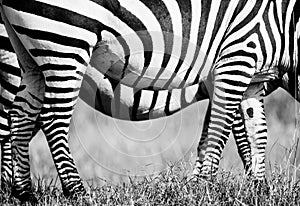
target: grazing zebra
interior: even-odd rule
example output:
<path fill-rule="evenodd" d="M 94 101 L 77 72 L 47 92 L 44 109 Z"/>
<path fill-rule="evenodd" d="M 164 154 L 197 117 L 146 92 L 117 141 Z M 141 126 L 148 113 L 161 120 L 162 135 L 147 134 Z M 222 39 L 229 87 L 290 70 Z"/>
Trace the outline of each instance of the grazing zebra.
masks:
<path fill-rule="evenodd" d="M 215 172 L 224 146 L 227 140 L 237 110 L 254 73 L 266 72 L 266 76 L 272 76 L 273 68 L 279 68 L 282 75 L 288 68 L 294 70 L 298 55 L 292 55 L 296 61 L 292 61 L 289 54 L 296 54 L 298 37 L 295 27 L 291 27 L 291 19 L 299 19 L 293 12 L 299 1 L 213 1 L 179 1 L 139 1 L 135 0 L 109 1 L 26 1 L 22 4 L 16 1 L 7 1 L 3 0 L 3 9 L 7 27 L 11 26 L 9 33 L 13 42 L 23 48 L 21 55 L 30 56 L 38 68 L 42 70 L 45 80 L 44 108 L 40 114 L 41 126 L 50 144 L 53 139 L 66 144 L 70 120 L 79 90 L 83 74 L 88 63 L 91 51 L 98 40 L 103 43 L 99 57 L 103 72 L 115 79 L 121 79 L 122 83 L 137 88 L 165 89 L 182 88 L 201 81 L 203 76 L 209 76 L 204 81 L 211 99 L 211 108 L 208 113 L 207 135 L 202 145 L 204 149 L 199 150 L 199 158 L 196 167 L 200 174 L 206 176 Z M 64 173 L 62 183 L 67 185 L 66 190 L 73 192 L 81 191 L 82 184 L 78 185 L 79 179 L 73 176 L 78 171 L 72 170 Z M 73 160 L 69 155 L 61 154 L 60 162 Z M 64 172 L 64 164 L 57 164 L 58 169 Z M 31 63 L 21 61 L 25 68 Z"/>

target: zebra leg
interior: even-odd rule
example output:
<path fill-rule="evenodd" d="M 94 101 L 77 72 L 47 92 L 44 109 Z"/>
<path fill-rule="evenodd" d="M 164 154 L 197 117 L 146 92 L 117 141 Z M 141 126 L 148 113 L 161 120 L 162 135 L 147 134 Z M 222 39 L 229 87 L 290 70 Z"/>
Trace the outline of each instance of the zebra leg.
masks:
<path fill-rule="evenodd" d="M 12 170 L 13 172 L 12 151 L 12 146 L 11 139 L 10 137 L 4 140 L 1 144 L 1 187 L 2 191 L 7 192 L 5 191 L 10 191 L 13 185 L 13 177 Z M 33 136 L 37 133 L 39 129 L 37 127 L 35 128 Z"/>
<path fill-rule="evenodd" d="M 37 133 L 39 129 L 36 125 L 36 120 L 39 112 L 40 112 L 42 104 L 41 93 L 43 93 L 43 88 L 42 77 L 38 69 L 33 71 L 27 71 L 23 74 L 22 85 L 23 91 L 18 92 L 12 107 L 13 109 L 8 110 L 10 114 L 9 117 L 11 120 L 9 126 L 11 135 L 1 143 L 1 185 L 3 191 L 8 191 L 13 187 L 13 195 L 14 195 L 24 201 L 28 201 L 35 202 L 36 200 L 31 191 L 31 184 L 29 162 L 29 156 L 24 151 L 28 150 L 28 144 L 26 145 L 27 140 L 29 144 L 30 139 Z M 39 80 L 40 87 L 30 86 L 29 82 L 32 83 Z M 11 138 L 14 138 L 14 152 L 12 152 L 12 142 Z M 23 143 L 16 143 L 21 139 Z M 22 193 L 23 188 L 27 188 Z M 15 160 L 12 159 L 13 153 Z M 13 178 L 13 169 L 14 173 L 14 181 Z M 18 178 L 15 177 L 21 174 Z"/>
<path fill-rule="evenodd" d="M 6 112 L 3 107 L 3 109 L 0 108 L 0 140 L 1 144 L 2 144 L 4 140 L 8 139 L 10 134 L 10 130 L 8 120 L 8 116 L 7 112 Z M 0 88 L 1 90 L 1 86 L 0 84 Z"/>
<path fill-rule="evenodd" d="M 10 108 L 12 105 L 21 82 L 22 71 L 19 67 L 17 58 L 9 41 L 6 30 L 2 23 L 1 14 L 0 12 L 0 35 L 1 39 L 0 56 L 0 142 L 9 137 L 10 131 L 9 126 L 9 119 L 7 111 L 5 111 L 5 108 Z"/>
<path fill-rule="evenodd" d="M 11 127 L 12 151 L 13 184 L 13 195 L 20 199 L 21 201 L 25 201 L 36 202 L 36 199 L 32 191 L 32 182 L 30 176 L 29 147 L 29 143 L 36 132 L 36 124 L 37 120 L 42 108 L 43 103 L 44 85 L 44 79 L 41 72 L 38 68 L 33 68 L 25 67 L 25 71 L 20 90 L 17 94 L 15 101 L 12 108 L 9 112 L 11 120 L 10 129 Z"/>
<path fill-rule="evenodd" d="M 206 113 L 202 130 L 202 134 L 200 138 L 200 140 L 197 149 L 197 157 L 195 165 L 193 172 L 193 175 L 198 176 L 200 175 L 200 169 L 202 166 L 204 157 L 204 153 L 203 152 L 207 146 L 207 139 L 206 139 L 208 134 L 208 130 L 210 114 L 211 110 L 211 103 L 210 101 L 206 112 Z"/>
<path fill-rule="evenodd" d="M 0 110 L 0 132 L 1 152 L 1 188 L 3 191 L 7 191 L 7 190 L 11 184 L 12 175 L 11 152 L 11 144 L 10 133 L 10 129 L 8 121 L 8 114 L 4 109 L 3 106 Z M 1 89 L 1 84 L 0 87 Z"/>
<path fill-rule="evenodd" d="M 17 141 L 13 139 L 12 144 L 12 157 L 13 185 L 12 194 L 16 197 L 23 202 L 24 201 L 37 202 L 37 201 L 32 191 L 32 185 L 30 175 L 29 154 L 29 144 L 26 142 L 29 140 L 25 139 L 23 143 L 21 140 L 17 140 Z"/>
<path fill-rule="evenodd" d="M 0 35 L 1 39 L 0 58 L 1 62 L 0 63 L 0 132 L 1 154 L 1 187 L 3 191 L 9 191 L 12 185 L 12 161 L 11 152 L 10 119 L 7 109 L 12 107 L 14 101 L 19 87 L 21 82 L 21 78 L 23 74 L 21 69 L 19 68 L 16 54 L 14 52 L 7 35 L 6 29 L 2 23 L 1 14 L 0 15 Z"/>
<path fill-rule="evenodd" d="M 29 144 L 38 114 L 41 107 L 36 109 L 38 113 L 31 112 L 28 107 L 32 109 L 32 105 L 26 104 L 27 102 L 22 102 L 23 99 L 17 96 L 15 101 L 11 109 L 7 109 L 11 120 L 10 124 L 11 138 L 11 142 L 9 141 L 2 145 L 3 150 L 2 153 L 3 162 L 2 168 L 5 167 L 5 171 L 2 171 L 2 175 L 3 179 L 7 182 L 12 182 L 12 194 L 16 197 L 22 201 L 27 201 L 36 202 L 36 198 L 34 196 L 32 192 L 32 188 L 30 176 L 29 153 Z M 30 111 L 29 116 L 27 111 Z"/>
<path fill-rule="evenodd" d="M 11 140 L 12 139 L 8 138 L 1 142 L 1 188 L 3 192 L 9 191 L 12 185 L 12 155 L 11 144 Z"/>
<path fill-rule="evenodd" d="M 265 176 L 265 153 L 267 142 L 267 125 L 264 110 L 263 99 L 260 100 L 256 98 L 251 98 L 244 100 L 241 104 L 242 112 L 244 117 L 247 134 L 248 140 L 251 146 L 251 155 L 252 159 L 251 170 L 253 175 L 255 179 L 260 180 L 264 180 Z"/>
<path fill-rule="evenodd" d="M 25 50 L 31 54 L 31 60 L 39 64 L 39 70 L 42 71 L 45 81 L 44 104 L 40 114 L 41 127 L 48 141 L 49 146 L 52 153 L 55 165 L 60 177 L 60 178 L 65 195 L 72 195 L 76 193 L 81 193 L 85 192 L 82 181 L 78 173 L 76 168 L 68 146 L 68 134 L 71 119 L 77 99 L 85 69 L 90 58 L 90 53 L 97 40 L 95 35 L 87 35 L 83 33 L 80 40 L 69 37 L 70 32 L 78 33 L 77 30 L 66 30 L 67 34 L 65 39 L 72 42 L 72 48 L 77 48 L 73 50 L 69 46 L 61 44 L 61 38 L 58 42 L 46 41 L 42 41 L 39 39 L 28 38 L 22 40 L 24 44 L 21 43 L 20 48 L 14 48 L 18 56 L 21 49 Z M 24 36 L 17 36 L 14 30 L 10 27 L 9 22 L 3 14 L 3 19 L 6 24 L 7 31 L 11 40 L 19 42 Z M 24 19 L 25 22 L 34 25 L 44 27 L 44 24 L 41 24 L 42 19 L 35 15 L 31 20 Z M 23 19 L 21 12 L 15 12 L 15 15 Z M 71 29 L 66 24 L 66 29 Z M 34 49 L 29 47 L 34 44 Z M 71 19 L 69 15 L 64 17 Z M 58 40 L 57 37 L 52 40 Z M 22 64 L 24 60 L 20 59 Z M 82 44 L 84 41 L 84 49 Z"/>
<path fill-rule="evenodd" d="M 13 98 L 13 105 L 6 109 L 9 115 L 10 122 L 10 129 L 12 145 L 12 168 L 13 182 L 12 180 L 13 188 L 13 195 L 23 201 L 27 201 L 36 202 L 36 199 L 33 194 L 31 189 L 31 185 L 29 163 L 29 143 L 32 137 L 32 134 L 37 117 L 39 115 L 42 105 L 42 99 L 38 98 L 41 96 L 38 92 L 44 93 L 44 87 L 41 83 L 43 80 L 40 70 L 38 70 L 37 65 L 30 56 L 16 35 L 11 27 L 7 23 L 6 27 L 7 31 L 10 35 L 12 44 L 23 67 L 19 70 L 25 72 L 21 76 L 28 80 L 20 87 L 16 87 L 18 93 L 18 97 Z M 35 103 L 31 105 L 24 97 L 27 95 L 31 96 Z M 27 87 L 33 87 L 28 91 L 36 91 L 36 95 L 34 92 L 28 94 L 24 93 Z M 8 81 L 9 83 L 13 83 L 12 81 Z M 6 22 L 5 18 L 2 19 Z"/>
<path fill-rule="evenodd" d="M 245 170 L 245 174 L 247 175 L 251 174 L 251 167 L 252 163 L 251 152 L 251 148 L 250 143 L 248 139 L 248 136 L 246 131 L 245 122 L 241 115 L 240 110 L 237 110 L 236 116 L 233 123 L 232 130 L 233 134 L 237 147 L 238 153 L 241 159 Z"/>
<path fill-rule="evenodd" d="M 251 173 L 252 158 L 251 157 L 251 148 L 246 131 L 244 119 L 242 117 L 239 110 L 238 109 L 234 120 L 233 122 L 232 129 L 232 130 L 237 147 L 238 151 L 238 153 L 242 161 L 244 166 L 245 172 L 247 174 Z M 200 171 L 197 169 L 202 167 L 203 162 L 200 161 L 204 159 L 204 155 L 201 151 L 205 150 L 206 144 L 205 146 L 206 142 L 205 140 L 207 136 L 209 117 L 210 119 L 211 104 L 209 104 L 204 122 L 203 130 L 202 131 L 202 135 L 197 148 L 198 158 L 197 156 L 196 164 L 194 172 L 194 175 L 199 175 Z"/>
<path fill-rule="evenodd" d="M 55 78 L 52 73 L 44 73 L 46 81 L 44 105 L 43 106 L 40 117 L 41 127 L 46 137 L 58 174 L 60 178 L 64 195 L 68 197 L 80 194 L 85 194 L 85 189 L 76 167 L 68 145 L 68 136 L 71 119 L 77 100 L 81 84 L 82 77 L 85 72 L 85 66 L 76 66 L 77 70 L 69 71 L 68 75 L 72 80 L 66 82 L 62 81 L 47 81 L 48 79 Z M 66 75 L 64 70 L 63 73 L 54 75 L 57 76 Z"/>
<path fill-rule="evenodd" d="M 238 152 L 243 163 L 246 174 L 248 174 L 249 171 L 251 167 L 251 151 L 250 144 L 248 141 L 245 125 L 240 113 L 238 109 L 232 126 L 232 129 L 234 136 L 235 141 L 237 145 L 238 151 Z M 198 156 L 196 162 L 195 170 L 193 171 L 194 175 L 199 175 L 200 171 L 199 170 L 202 166 L 203 162 L 201 160 L 205 159 L 204 158 L 204 153 L 200 151 L 204 151 L 207 143 L 206 139 L 208 134 L 208 125 L 210 116 L 211 108 L 211 104 L 209 103 L 207 111 L 205 118 L 201 137 L 197 148 L 197 152 Z"/>
<path fill-rule="evenodd" d="M 209 84 L 206 88 L 214 88 L 208 90 L 212 94 L 211 109 L 207 113 L 206 121 L 208 119 L 207 133 L 203 132 L 201 139 L 203 139 L 202 148 L 199 149 L 197 162 L 193 174 L 205 177 L 215 176 L 217 171 L 222 152 L 231 132 L 233 121 L 242 99 L 243 95 L 251 81 L 251 77 L 255 71 L 254 67 L 247 62 L 240 64 L 240 62 L 231 62 L 234 58 L 224 62 L 219 62 L 218 66 L 214 71 L 214 80 L 207 83 L 210 84 L 213 82 L 213 86 L 209 87 Z M 229 65 L 227 61 L 231 61 Z M 234 66 L 227 66 L 232 65 Z"/>

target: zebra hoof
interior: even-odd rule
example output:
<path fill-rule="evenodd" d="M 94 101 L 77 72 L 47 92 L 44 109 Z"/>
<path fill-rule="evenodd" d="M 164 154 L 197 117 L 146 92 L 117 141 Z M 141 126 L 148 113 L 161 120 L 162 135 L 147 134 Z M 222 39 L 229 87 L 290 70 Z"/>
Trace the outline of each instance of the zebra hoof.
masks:
<path fill-rule="evenodd" d="M 217 173 L 218 172 L 213 172 L 207 171 L 209 172 L 205 171 L 205 172 L 198 168 L 195 168 L 193 172 L 193 176 L 192 174 L 194 180 L 197 181 L 200 179 L 207 181 L 214 181 L 215 177 L 216 179 Z"/>
<path fill-rule="evenodd" d="M 75 199 L 80 198 L 86 195 L 87 193 L 84 187 L 84 186 L 81 185 L 75 188 L 76 189 L 71 189 L 63 188 L 63 193 L 65 197 L 71 199 Z"/>
<path fill-rule="evenodd" d="M 12 189 L 12 184 L 10 183 L 5 183 L 1 182 L 1 192 L 5 194 L 7 193 L 11 193 Z"/>
<path fill-rule="evenodd" d="M 22 206 L 23 205 L 27 205 L 27 203 L 30 203 L 32 205 L 36 205 L 38 204 L 38 200 L 33 193 L 29 192 L 31 193 L 24 193 L 20 195 L 16 196 L 15 197 L 20 200 Z"/>
<path fill-rule="evenodd" d="M 266 179 L 258 180 L 257 179 L 253 181 L 253 188 L 256 192 L 257 194 L 268 195 L 269 195 L 270 191 L 270 187 Z"/>
<path fill-rule="evenodd" d="M 18 189 L 14 187 L 12 187 L 11 195 L 16 198 L 21 202 L 21 205 L 26 205 L 26 203 L 31 203 L 31 205 L 36 205 L 38 202 L 37 198 L 35 196 L 31 190 L 26 187 L 28 189 Z"/>
<path fill-rule="evenodd" d="M 78 204 L 86 206 L 93 205 L 95 205 L 92 200 L 91 196 L 84 190 L 85 191 L 79 190 L 81 191 L 78 191 L 74 193 L 73 192 L 71 196 L 69 192 L 69 194 L 70 195 L 66 196 L 69 200 L 70 201 L 71 201 L 73 205 Z"/>

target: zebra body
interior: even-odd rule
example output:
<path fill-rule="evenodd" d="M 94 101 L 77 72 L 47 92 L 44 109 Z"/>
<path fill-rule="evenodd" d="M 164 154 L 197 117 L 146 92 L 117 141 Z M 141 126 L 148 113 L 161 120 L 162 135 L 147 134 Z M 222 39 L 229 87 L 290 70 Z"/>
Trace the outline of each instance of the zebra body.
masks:
<path fill-rule="evenodd" d="M 182 89 L 165 90 L 157 91 L 143 90 L 139 91 L 140 96 L 135 94 L 135 89 L 118 83 L 112 79 L 106 78 L 100 71 L 95 63 L 95 67 L 88 66 L 79 96 L 89 105 L 102 113 L 118 119 L 129 120 L 135 120 L 139 121 L 158 118 L 168 116 L 196 102 L 209 98 L 206 90 L 204 84 L 195 85 Z M 44 91 L 44 79 L 40 71 L 31 69 L 30 71 L 22 70 L 22 80 L 20 88 L 13 104 L 13 109 L 10 113 L 12 119 L 16 120 L 15 123 L 10 124 L 12 136 L 16 135 L 21 136 L 34 136 L 39 128 L 39 122 L 34 121 L 36 118 L 35 109 L 41 107 L 43 100 L 42 92 Z M 7 189 L 6 186 L 12 184 L 12 174 L 11 143 L 9 138 L 2 143 L 2 170 L 1 180 L 3 189 Z M 28 154 L 24 152 L 29 145 L 26 144 L 21 147 L 23 152 L 21 153 L 23 177 L 22 185 L 27 185 L 25 189 L 30 190 L 31 184 L 30 180 Z M 2 64 L 1 70 L 6 71 L 5 67 L 14 67 L 19 63 L 11 64 L 11 65 L 6 62 Z M 9 40 L 6 35 L 2 35 L 2 43 L 9 44 Z M 12 56 L 16 61 L 16 55 L 11 51 Z M 35 128 L 34 134 L 27 132 Z M 7 51 L 6 47 L 1 49 L 4 51 Z M 0 57 L 4 57 L 4 55 L 0 55 Z M 53 159 L 56 159 L 54 155 Z"/>
<path fill-rule="evenodd" d="M 102 66 L 101 71 L 109 76 L 135 88 L 153 88 L 162 89 L 180 87 L 184 87 L 199 81 L 204 76 L 208 76 L 208 72 L 213 73 L 212 67 L 218 61 L 218 57 L 230 54 L 233 48 L 227 48 L 230 43 L 244 34 L 243 30 L 236 29 L 244 18 L 242 15 L 248 15 L 254 7 L 261 7 L 256 17 L 252 19 L 247 26 L 255 31 L 259 29 L 255 25 L 266 25 L 262 17 L 263 13 L 270 2 L 266 1 L 261 2 L 257 1 L 218 1 L 212 5 L 210 1 L 201 2 L 197 1 L 157 1 L 158 5 L 151 1 L 103 1 L 98 2 L 88 1 L 63 1 L 30 1 L 25 6 L 13 1 L 4 2 L 6 17 L 14 16 L 16 18 L 9 20 L 21 41 L 27 41 L 28 49 L 32 55 L 36 55 L 35 59 L 38 65 L 49 63 L 50 59 L 37 54 L 45 45 L 46 51 L 57 48 L 55 44 L 55 39 L 44 37 L 38 41 L 34 36 L 37 31 L 53 33 L 59 37 L 64 38 L 65 42 L 71 42 L 70 38 L 84 39 L 84 42 L 78 42 L 80 49 L 77 50 L 78 60 L 83 64 L 89 61 L 89 55 L 96 42 L 100 41 L 97 59 Z M 257 55 L 256 61 L 250 62 L 252 67 L 258 72 L 271 68 L 281 61 L 276 54 L 274 59 L 264 60 L 263 55 Z M 247 48 L 248 43 L 259 46 L 260 42 L 256 35 L 248 36 L 247 41 L 236 45 L 235 49 L 239 51 L 236 47 Z M 68 55 L 73 45 L 65 45 L 63 49 Z M 263 52 L 257 49 L 249 47 L 249 51 L 254 53 Z M 75 19 L 81 19 L 87 24 L 81 24 Z M 165 13 L 167 17 L 161 17 L 159 12 Z M 19 19 L 29 19 L 20 23 Z M 75 36 L 71 31 L 77 32 Z M 84 4 L 84 10 L 80 7 Z M 31 8 L 41 8 L 36 10 Z M 211 12 L 207 12 L 211 8 Z"/>
<path fill-rule="evenodd" d="M 297 43 L 298 33 L 290 30 L 292 13 L 298 1 L 185 1 L 88 1 L 27 1 L 22 4 L 16 1 L 7 1 L 3 0 L 3 9 L 7 27 L 11 27 L 9 35 L 18 51 L 17 41 L 32 59 L 45 78 L 44 106 L 40 114 L 41 126 L 54 153 L 58 153 L 67 146 L 67 135 L 72 114 L 75 105 L 85 68 L 88 64 L 92 49 L 96 46 L 96 42 L 100 41 L 99 63 L 104 67 L 101 72 L 131 87 L 156 89 L 183 88 L 203 80 L 202 77 L 208 75 L 204 81 L 211 99 L 211 109 L 208 115 L 207 138 L 203 138 L 203 150 L 200 146 L 197 171 L 204 175 L 215 172 L 224 146 L 227 140 L 236 113 L 246 89 L 255 73 L 266 73 L 267 78 L 274 79 L 274 68 L 280 68 L 280 73 L 285 73 L 288 68 L 294 69 L 298 62 L 296 52 L 298 47 Z M 66 191 L 74 192 L 83 190 L 76 169 L 65 171 L 68 161 L 74 167 L 72 158 L 67 150 L 66 154 L 62 154 L 57 165 L 58 171 L 64 174 L 61 179 Z M 158 31 L 152 25 L 160 25 Z M 21 58 L 24 68 L 28 67 Z M 53 146 L 52 142 L 60 142 Z"/>
<path fill-rule="evenodd" d="M 158 118 L 164 116 L 170 115 L 195 102 L 208 97 L 203 95 L 199 91 L 204 89 L 203 84 L 192 86 L 183 90 L 175 89 L 168 91 L 160 91 L 153 95 L 153 91 L 139 91 L 140 95 L 138 104 L 135 103 L 135 89 L 120 85 L 115 84 L 94 68 L 88 67 L 86 77 L 83 81 L 82 91 L 80 97 L 93 107 L 105 114 L 116 118 L 130 120 L 142 120 Z M 14 173 L 19 173 L 20 177 L 14 180 L 25 193 L 18 191 L 15 193 L 20 193 L 19 198 L 25 198 L 29 196 L 26 192 L 31 190 L 31 186 L 29 169 L 28 142 L 26 138 L 30 139 L 36 132 L 31 133 L 31 130 L 38 128 L 40 123 L 34 120 L 37 116 L 32 108 L 40 109 L 43 98 L 42 93 L 45 89 L 44 79 L 40 70 L 36 69 L 22 69 L 22 84 L 13 104 L 13 108 L 9 111 L 10 115 L 10 119 L 16 119 L 15 123 L 10 124 L 13 142 L 19 146 L 13 149 L 20 150 L 20 159 L 13 162 L 19 161 L 23 164 L 18 165 L 19 171 L 14 171 Z M 7 184 L 11 185 L 12 170 L 11 147 L 11 142 L 8 140 L 2 143 L 2 183 L 3 189 Z M 8 73 L 3 67 L 15 67 L 15 65 L 10 65 L 5 62 L 1 68 Z M 9 43 L 4 34 L 2 39 Z M 53 160 L 59 163 L 53 154 Z M 144 98 L 150 95 L 155 98 Z M 120 96 L 125 93 L 127 96 Z M 119 111 L 124 113 L 115 113 Z M 60 176 L 63 175 L 58 171 Z M 22 139 L 17 138 L 22 136 Z"/>
<path fill-rule="evenodd" d="M 83 82 L 79 97 L 92 107 L 104 114 L 116 118 L 126 120 L 144 120 L 156 118 L 173 114 L 173 112 L 179 111 L 193 102 L 187 102 L 183 94 L 189 92 L 194 96 L 194 100 L 197 101 L 208 98 L 207 91 L 201 91 L 206 89 L 202 83 L 202 89 L 189 89 L 198 86 L 196 85 L 187 87 L 186 89 L 175 89 L 167 91 L 162 90 L 158 91 L 142 90 L 139 97 L 154 96 L 148 94 L 154 92 L 160 94 L 149 102 L 149 98 L 141 98 L 135 114 L 131 111 L 135 101 L 134 89 L 120 84 L 116 86 L 114 81 L 105 77 L 98 69 L 95 64 L 95 67 L 88 67 Z M 238 119 L 238 112 L 233 127 L 233 131 L 239 154 L 243 162 L 246 171 L 251 172 L 257 177 L 258 170 L 263 177 L 264 173 L 264 160 L 257 164 L 257 156 L 251 148 L 257 148 L 257 145 L 263 146 L 264 142 L 259 144 L 255 141 L 250 148 L 250 140 L 260 140 L 253 137 L 249 139 L 244 127 L 245 122 L 247 125 L 247 120 L 243 121 L 241 115 Z M 10 183 L 12 176 L 12 169 L 11 150 L 10 143 L 6 142 L 2 147 L 2 186 L 6 186 L 5 184 Z M 259 97 L 263 94 L 269 94 L 280 85 L 289 85 L 286 77 L 282 83 L 277 82 L 255 85 L 249 88 L 244 97 L 246 103 L 248 98 Z M 22 83 L 24 88 L 22 96 L 19 92 L 17 96 L 25 98 L 18 102 L 22 106 L 28 104 L 37 105 L 32 100 L 29 95 L 24 95 L 24 92 L 30 90 L 23 81 L 27 80 L 32 81 L 32 77 L 25 73 Z M 167 102 L 167 93 L 171 93 L 171 100 Z M 263 155 L 264 149 L 260 148 L 259 154 Z M 257 109 L 254 104 L 249 104 L 250 107 Z M 152 109 L 148 106 L 152 104 L 156 105 Z M 185 91 L 179 95 L 172 95 L 175 93 L 179 93 Z M 31 115 L 30 111 L 26 111 L 27 115 Z M 124 113 L 116 113 L 116 111 L 121 111 Z M 22 127 L 17 129 L 22 132 Z M 260 131 L 263 127 L 257 127 Z M 260 138 L 264 136 L 260 132 Z M 43 86 L 43 81 L 39 83 Z M 256 91 L 253 95 L 252 91 Z M 154 101 L 158 103 L 151 103 Z M 246 119 L 245 115 L 242 116 Z M 169 111 L 167 114 L 165 111 Z M 195 93 L 191 92 L 198 91 Z M 28 180 L 30 181 L 29 175 Z"/>

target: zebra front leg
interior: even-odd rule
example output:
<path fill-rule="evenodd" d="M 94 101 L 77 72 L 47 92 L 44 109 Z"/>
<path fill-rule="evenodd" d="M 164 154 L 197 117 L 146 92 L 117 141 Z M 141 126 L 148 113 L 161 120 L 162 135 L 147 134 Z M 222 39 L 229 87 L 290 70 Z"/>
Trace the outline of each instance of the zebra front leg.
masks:
<path fill-rule="evenodd" d="M 255 179 L 261 181 L 265 179 L 265 154 L 267 142 L 267 125 L 264 110 L 263 99 L 260 100 L 256 98 L 250 98 L 242 101 L 241 106 L 242 111 L 245 122 L 248 140 L 251 146 L 251 160 L 252 158 L 251 169 L 252 173 Z"/>
<path fill-rule="evenodd" d="M 197 148 L 197 157 L 193 173 L 194 176 L 201 177 L 201 169 L 203 164 L 204 154 L 203 152 L 207 146 L 207 139 L 209 122 L 210 115 L 211 109 L 211 103 L 209 102 L 206 113 L 202 130 L 202 134 Z"/>
<path fill-rule="evenodd" d="M 234 119 L 242 99 L 243 95 L 251 81 L 251 77 L 254 73 L 255 69 L 247 62 L 233 62 L 234 58 L 231 59 L 226 59 L 224 63 L 220 62 L 214 71 L 213 82 L 208 82 L 208 84 L 212 84 L 214 86 L 212 87 L 207 86 L 214 89 L 209 90 L 212 98 L 211 105 L 211 109 L 207 113 L 208 126 L 207 133 L 203 133 L 201 138 L 204 142 L 202 143 L 203 147 L 198 151 L 198 161 L 202 164 L 196 164 L 194 171 L 198 171 L 198 174 L 203 177 L 210 177 L 216 175 L 219 164 L 224 147 L 229 137 Z"/>
<path fill-rule="evenodd" d="M 241 115 L 240 110 L 238 109 L 233 123 L 232 130 L 235 142 L 237 147 L 238 153 L 241 159 L 245 170 L 245 174 L 247 175 L 251 175 L 252 174 L 251 170 L 252 162 L 251 147 L 250 143 L 248 139 L 248 136 L 246 131 L 245 122 L 242 116 Z"/>
<path fill-rule="evenodd" d="M 234 137 L 237 147 L 239 155 L 243 163 L 244 169 L 245 169 L 245 173 L 248 174 L 251 172 L 251 166 L 252 162 L 251 155 L 251 148 L 250 143 L 248 140 L 245 125 L 243 118 L 242 118 L 239 110 L 238 109 L 233 123 L 232 129 Z M 204 156 L 203 152 L 207 146 L 207 141 L 206 141 L 208 130 L 208 125 L 210 116 L 211 108 L 211 104 L 209 104 L 204 122 L 201 138 L 198 145 L 197 150 L 198 157 L 196 161 L 196 165 L 193 174 L 197 176 L 200 175 L 200 167 L 201 169 L 203 162 L 200 160 L 203 160 Z"/>

